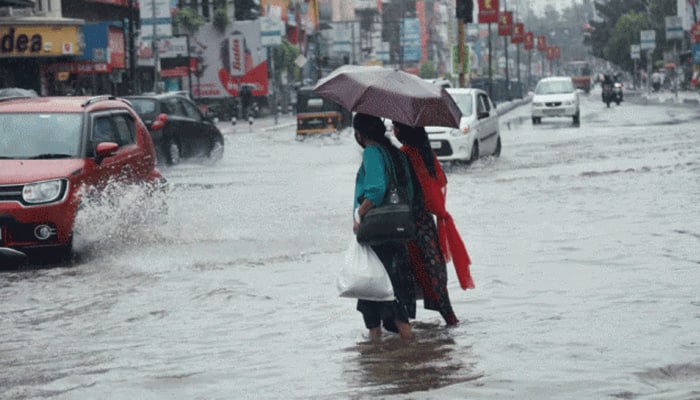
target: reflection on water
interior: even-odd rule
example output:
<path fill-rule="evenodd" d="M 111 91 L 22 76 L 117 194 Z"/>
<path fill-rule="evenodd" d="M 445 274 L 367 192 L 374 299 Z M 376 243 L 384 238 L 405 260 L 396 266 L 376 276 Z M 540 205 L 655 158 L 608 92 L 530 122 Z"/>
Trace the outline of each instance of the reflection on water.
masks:
<path fill-rule="evenodd" d="M 457 346 L 450 330 L 435 324 L 413 322 L 414 340 L 407 342 L 387 333 L 381 340 L 364 342 L 345 350 L 356 355 L 347 360 L 344 369 L 344 374 L 348 382 L 348 386 L 359 396 L 365 395 L 369 396 L 403 394 L 434 389 L 457 383 L 477 380 L 484 374 L 476 370 L 476 361 L 469 346 Z"/>

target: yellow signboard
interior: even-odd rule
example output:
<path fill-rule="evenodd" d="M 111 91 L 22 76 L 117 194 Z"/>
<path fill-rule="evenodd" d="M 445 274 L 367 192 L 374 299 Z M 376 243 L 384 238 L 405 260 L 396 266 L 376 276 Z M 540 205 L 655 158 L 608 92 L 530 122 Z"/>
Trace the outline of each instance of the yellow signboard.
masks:
<path fill-rule="evenodd" d="M 13 57 L 40 57 L 73 56 L 82 55 L 84 48 L 84 40 L 81 26 L 71 25 L 0 25 L 0 58 Z"/>

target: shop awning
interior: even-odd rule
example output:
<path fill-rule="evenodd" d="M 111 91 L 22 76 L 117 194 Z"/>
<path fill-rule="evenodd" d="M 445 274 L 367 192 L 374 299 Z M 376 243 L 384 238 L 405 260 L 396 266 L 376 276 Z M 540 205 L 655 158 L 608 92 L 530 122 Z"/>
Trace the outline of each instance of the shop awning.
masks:
<path fill-rule="evenodd" d="M 8 6 L 17 7 L 34 7 L 35 3 L 34 1 L 30 0 L 0 0 L 0 7 Z"/>

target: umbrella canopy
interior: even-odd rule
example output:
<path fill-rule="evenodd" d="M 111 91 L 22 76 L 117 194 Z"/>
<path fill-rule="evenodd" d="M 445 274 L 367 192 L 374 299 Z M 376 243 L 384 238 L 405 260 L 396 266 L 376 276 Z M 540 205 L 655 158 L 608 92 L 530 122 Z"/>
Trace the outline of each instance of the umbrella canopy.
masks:
<path fill-rule="evenodd" d="M 383 67 L 371 66 L 342 66 L 318 82 L 314 88 L 314 93 L 338 103 L 349 110 L 386 118 L 412 126 L 443 126 L 458 127 L 462 113 L 445 89 L 406 72 Z"/>
<path fill-rule="evenodd" d="M 0 0 L 0 6 L 5 6 L 26 7 L 34 7 L 35 3 L 34 1 L 30 0 Z"/>

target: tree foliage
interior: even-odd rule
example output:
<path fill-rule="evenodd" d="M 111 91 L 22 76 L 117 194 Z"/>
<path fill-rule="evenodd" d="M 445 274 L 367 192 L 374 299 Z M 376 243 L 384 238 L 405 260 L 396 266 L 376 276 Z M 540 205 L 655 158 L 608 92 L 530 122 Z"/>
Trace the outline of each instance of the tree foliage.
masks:
<path fill-rule="evenodd" d="M 295 63 L 295 61 L 299 54 L 299 49 L 283 38 L 281 45 L 273 48 L 272 55 L 274 61 L 277 81 L 280 81 L 281 74 L 286 73 L 288 77 L 296 79 L 299 74 L 299 69 Z"/>
<path fill-rule="evenodd" d="M 191 35 L 195 34 L 204 23 L 206 22 L 204 17 L 199 14 L 195 9 L 188 7 L 184 7 L 177 10 L 173 22 L 175 26 L 182 30 Z"/>
<path fill-rule="evenodd" d="M 623 67 L 625 70 L 632 71 L 633 65 L 630 54 L 630 45 L 635 44 L 640 44 L 642 30 L 653 30 L 657 33 L 653 59 L 663 58 L 663 51 L 673 48 L 673 44 L 667 41 L 665 37 L 665 17 L 676 15 L 676 2 L 667 0 L 597 0 L 595 4 L 598 19 L 593 19 L 589 22 L 594 29 L 592 33 L 590 42 L 593 55 L 603 58 Z M 640 61 L 640 66 L 646 67 L 646 61 L 643 57 Z"/>
<path fill-rule="evenodd" d="M 255 0 L 234 0 L 234 13 L 235 11 L 234 20 L 253 20 L 257 19 L 260 14 L 260 7 Z"/>

